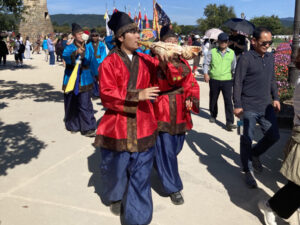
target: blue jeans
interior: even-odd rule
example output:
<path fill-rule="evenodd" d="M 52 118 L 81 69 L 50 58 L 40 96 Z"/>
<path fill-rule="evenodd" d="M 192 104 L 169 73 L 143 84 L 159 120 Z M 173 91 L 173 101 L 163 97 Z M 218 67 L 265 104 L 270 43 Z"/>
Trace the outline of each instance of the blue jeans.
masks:
<path fill-rule="evenodd" d="M 243 169 L 244 173 L 249 171 L 248 164 L 248 160 L 252 160 L 252 156 L 258 157 L 269 149 L 274 143 L 278 141 L 280 137 L 275 114 L 273 106 L 269 105 L 264 112 L 259 112 L 245 111 L 243 114 L 243 121 L 244 127 L 243 134 L 240 138 L 240 155 Z M 258 143 L 254 146 L 252 146 L 252 141 L 253 141 L 256 124 L 257 123 L 259 124 L 264 135 L 262 139 L 258 141 Z"/>
<path fill-rule="evenodd" d="M 54 52 L 49 52 L 50 56 L 50 59 L 49 63 L 50 65 L 54 65 L 55 63 L 55 57 Z"/>

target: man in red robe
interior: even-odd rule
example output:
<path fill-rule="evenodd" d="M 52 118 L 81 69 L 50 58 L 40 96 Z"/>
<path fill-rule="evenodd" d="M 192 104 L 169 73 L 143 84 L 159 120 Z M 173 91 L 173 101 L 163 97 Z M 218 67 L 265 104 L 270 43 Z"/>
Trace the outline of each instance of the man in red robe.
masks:
<path fill-rule="evenodd" d="M 185 138 L 185 131 L 192 129 L 192 123 L 190 111 L 192 110 L 197 114 L 199 111 L 199 86 L 193 75 L 190 67 L 187 61 L 179 56 L 176 56 L 170 60 L 169 64 L 172 69 L 165 74 L 162 70 L 159 70 L 158 75 L 158 85 L 160 90 L 162 91 L 154 103 L 154 109 L 156 118 L 158 122 L 158 130 L 159 132 L 156 143 L 155 159 L 154 164 L 159 176 L 165 192 L 170 196 L 172 203 L 179 205 L 185 203 L 180 192 L 183 188 L 182 182 L 179 174 L 178 167 L 177 156 L 182 149 Z M 162 41 L 177 44 L 178 40 L 173 30 L 171 30 L 169 26 L 164 26 L 161 30 L 160 36 Z"/>
<path fill-rule="evenodd" d="M 165 60 L 153 58 L 145 54 L 135 53 L 138 47 L 139 33 L 137 26 L 127 14 L 119 11 L 113 14 L 108 24 L 115 34 L 116 46 L 105 59 L 99 68 L 100 97 L 103 105 L 107 109 L 99 124 L 94 145 L 101 148 L 101 163 L 100 168 L 102 177 L 103 187 L 101 199 L 106 204 L 111 204 L 111 211 L 115 214 L 121 214 L 121 219 L 126 224 L 148 224 L 151 222 L 153 209 L 150 182 L 150 175 L 153 164 L 154 149 L 157 133 L 157 123 L 154 113 L 153 106 L 150 100 L 154 100 L 158 96 L 159 88 L 151 86 L 159 68 L 165 68 L 167 70 L 171 65 L 167 64 Z"/>

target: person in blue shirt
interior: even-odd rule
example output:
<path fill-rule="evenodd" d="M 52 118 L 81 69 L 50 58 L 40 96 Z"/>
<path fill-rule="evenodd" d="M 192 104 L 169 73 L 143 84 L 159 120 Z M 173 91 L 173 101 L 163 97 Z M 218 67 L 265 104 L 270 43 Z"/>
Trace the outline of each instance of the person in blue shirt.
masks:
<path fill-rule="evenodd" d="M 74 23 L 72 25 L 72 31 L 74 38 L 74 42 L 71 44 L 66 46 L 63 53 L 63 57 L 66 63 L 66 67 L 64 76 L 63 81 L 63 90 L 65 91 L 68 82 L 76 63 L 76 60 L 81 59 L 81 63 L 79 71 L 79 83 L 78 92 L 76 86 L 73 91 L 64 94 L 65 116 L 64 122 L 65 122 L 66 129 L 74 133 L 80 131 L 82 135 L 89 137 L 94 137 L 96 128 L 96 121 L 94 115 L 93 106 L 91 100 L 91 92 L 93 88 L 94 79 L 93 77 L 96 73 L 94 64 L 94 54 L 91 49 L 86 46 L 84 41 L 82 37 L 83 31 L 81 27 L 78 24 Z"/>
<path fill-rule="evenodd" d="M 47 36 L 45 36 L 42 44 L 42 48 L 45 54 L 45 61 L 48 62 L 48 54 L 49 56 L 48 47 L 47 40 Z"/>
<path fill-rule="evenodd" d="M 107 55 L 106 52 L 106 48 L 104 43 L 99 40 L 99 35 L 95 29 L 92 29 L 91 32 L 91 41 L 88 43 L 86 47 L 90 49 L 94 56 L 93 61 L 94 59 L 93 67 L 94 65 L 93 71 L 96 71 L 96 73 L 92 75 L 94 75 L 94 79 L 93 96 L 95 97 L 99 97 L 99 93 L 98 76 L 98 68 L 99 66 Z"/>

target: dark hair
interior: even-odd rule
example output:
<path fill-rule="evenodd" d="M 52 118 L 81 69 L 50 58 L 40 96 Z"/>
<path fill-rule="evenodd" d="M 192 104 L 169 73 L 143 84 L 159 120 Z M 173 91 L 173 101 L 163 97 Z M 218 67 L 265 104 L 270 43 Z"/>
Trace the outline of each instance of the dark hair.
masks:
<path fill-rule="evenodd" d="M 126 33 L 130 33 L 139 32 L 139 29 L 137 28 L 133 28 L 131 29 L 130 29 L 126 31 L 122 34 L 119 36 L 114 38 L 114 40 L 116 44 L 116 46 L 120 48 L 122 43 L 118 40 L 119 37 L 123 37 L 125 40 L 125 37 Z"/>
<path fill-rule="evenodd" d="M 117 47 L 120 48 L 122 43 L 123 42 L 120 42 L 118 38 L 120 37 L 124 37 L 125 39 L 125 34 L 127 33 L 123 33 L 121 36 L 117 37 L 114 38 L 114 41 Z"/>
<path fill-rule="evenodd" d="M 268 33 L 269 33 L 273 34 L 272 33 L 269 29 L 262 27 L 257 27 L 253 32 L 253 38 L 256 38 L 254 39 L 259 40 L 261 37 L 261 35 L 263 32 Z"/>

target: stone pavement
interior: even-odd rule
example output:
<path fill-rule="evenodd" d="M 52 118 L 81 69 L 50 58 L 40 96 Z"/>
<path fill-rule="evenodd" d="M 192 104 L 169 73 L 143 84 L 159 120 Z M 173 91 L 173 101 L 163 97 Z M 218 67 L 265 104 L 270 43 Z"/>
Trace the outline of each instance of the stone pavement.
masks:
<path fill-rule="evenodd" d="M 7 68 L 0 67 L 0 220 L 2 225 L 115 225 L 120 224 L 119 217 L 113 216 L 108 207 L 102 204 L 99 195 L 99 168 L 100 158 L 99 149 L 95 149 L 91 144 L 93 139 L 84 137 L 79 134 L 72 134 L 65 130 L 63 120 L 64 115 L 63 96 L 61 90 L 63 67 L 59 66 L 50 67 L 43 59 L 43 55 L 34 55 L 32 60 L 25 61 L 25 66 L 21 69 L 13 68 L 11 62 Z M 224 128 L 225 117 L 222 96 L 220 96 L 218 121 L 215 125 L 208 122 L 209 115 L 208 108 L 208 86 L 199 75 L 198 79 L 201 90 L 200 102 L 201 108 L 199 115 L 193 115 L 194 126 L 193 130 L 187 133 L 185 143 L 182 151 L 178 157 L 181 176 L 184 184 L 183 194 L 185 199 L 185 204 L 181 206 L 174 206 L 168 197 L 163 197 L 159 195 L 161 188 L 154 172 L 152 177 L 154 210 L 152 224 L 157 225 L 242 225 L 255 225 L 263 223 L 263 218 L 257 207 L 258 200 L 268 198 L 284 184 L 285 180 L 278 172 L 282 161 L 282 150 L 291 131 L 281 129 L 281 140 L 261 158 L 265 168 L 263 174 L 257 176 L 259 188 L 255 190 L 250 190 L 245 186 L 239 166 L 239 136 L 234 132 L 227 132 Z M 93 100 L 96 119 L 100 119 L 104 112 L 99 100 Z M 12 61 L 12 56 L 8 56 L 8 61 Z M 288 224 L 280 220 L 278 224 Z"/>

